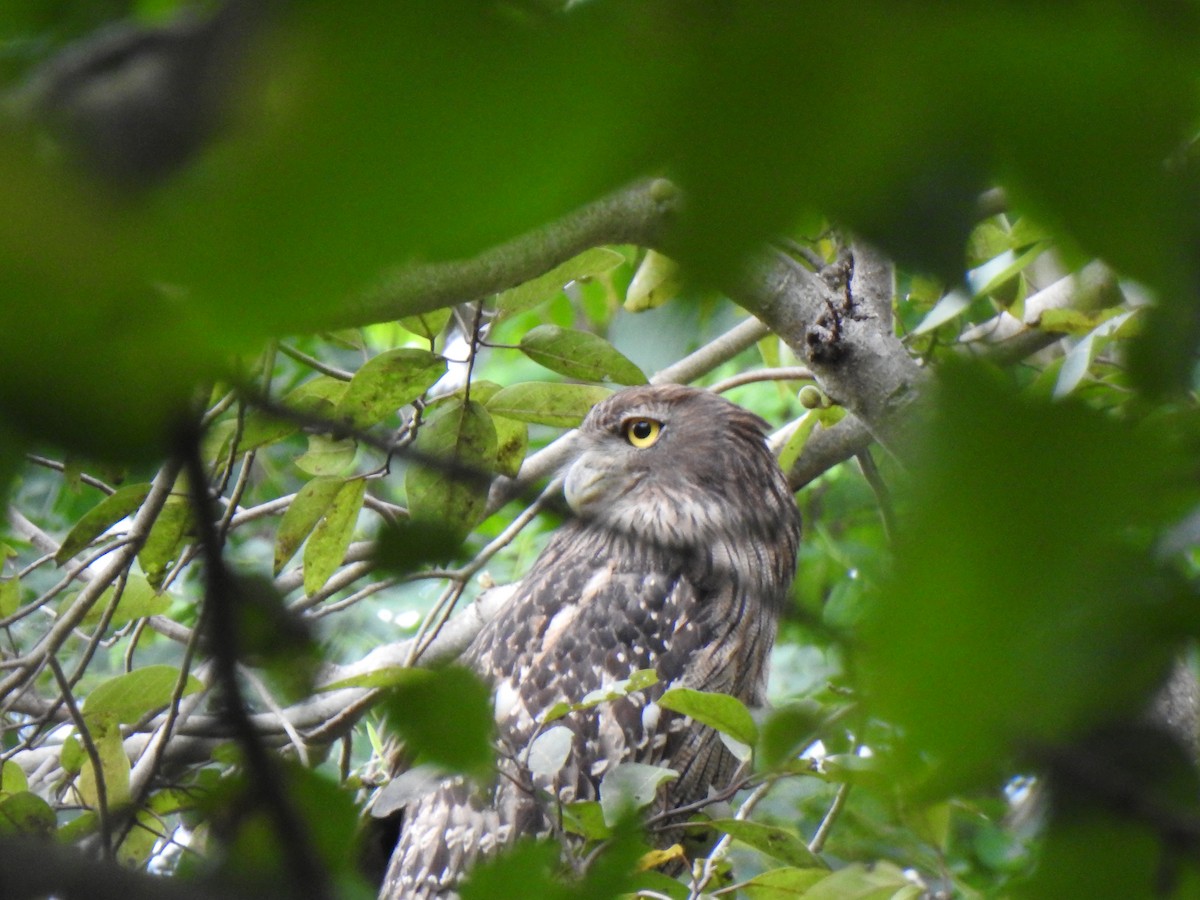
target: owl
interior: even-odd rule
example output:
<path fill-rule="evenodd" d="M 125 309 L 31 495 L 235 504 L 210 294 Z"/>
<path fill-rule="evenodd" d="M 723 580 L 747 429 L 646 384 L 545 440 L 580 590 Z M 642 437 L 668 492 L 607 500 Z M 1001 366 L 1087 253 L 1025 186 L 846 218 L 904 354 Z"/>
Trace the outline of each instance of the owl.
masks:
<path fill-rule="evenodd" d="M 490 683 L 494 692 L 499 776 L 488 786 L 459 777 L 446 779 L 410 804 L 380 892 L 383 900 L 450 898 L 475 862 L 501 851 L 522 835 L 560 834 L 560 804 L 597 799 L 604 774 L 626 761 L 666 767 L 678 774 L 660 788 L 653 811 L 666 813 L 705 798 L 731 780 L 738 762 L 713 729 L 656 704 L 665 689 L 676 686 L 731 694 L 750 705 L 763 704 L 768 659 L 781 609 L 789 596 L 800 532 L 799 514 L 785 477 L 767 446 L 763 420 L 715 394 L 686 386 L 636 386 L 616 393 L 593 408 L 580 427 L 576 453 L 565 474 L 564 493 L 573 515 L 556 533 L 503 607 L 467 648 L 462 661 Z M 649 668 L 657 674 L 657 684 L 570 714 L 554 722 L 571 730 L 566 762 L 556 772 L 530 771 L 525 750 L 544 730 L 543 713 L 560 703 L 575 704 L 589 694 Z"/>

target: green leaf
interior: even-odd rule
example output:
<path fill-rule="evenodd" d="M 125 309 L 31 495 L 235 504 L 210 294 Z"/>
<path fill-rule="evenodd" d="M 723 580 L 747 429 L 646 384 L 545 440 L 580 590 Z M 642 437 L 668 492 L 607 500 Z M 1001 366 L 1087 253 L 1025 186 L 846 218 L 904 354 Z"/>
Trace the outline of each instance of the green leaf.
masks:
<path fill-rule="evenodd" d="M 188 497 L 173 494 L 167 498 L 138 554 L 138 561 L 150 584 L 156 588 L 161 584 L 172 564 L 178 557 L 185 544 L 187 534 L 193 523 L 191 504 Z"/>
<path fill-rule="evenodd" d="M 914 336 L 932 331 L 963 313 L 971 305 L 971 297 L 964 292 L 952 291 L 941 298 L 912 332 Z"/>
<path fill-rule="evenodd" d="M 446 466 L 447 470 L 415 462 L 408 469 L 405 482 L 410 512 L 414 522 L 434 522 L 463 536 L 478 523 L 486 507 L 487 473 L 494 470 L 497 450 L 496 430 L 487 409 L 475 401 L 454 401 L 421 426 L 414 448 L 425 456 Z"/>
<path fill-rule="evenodd" d="M 1004 288 L 1006 284 L 1022 272 L 1051 246 L 1049 242 L 1040 242 L 1033 245 L 1020 254 L 1017 258 L 994 275 L 981 287 L 975 291 L 975 295 L 992 295 Z"/>
<path fill-rule="evenodd" d="M 235 453 L 243 454 L 275 443 L 298 432 L 300 427 L 294 422 L 273 416 L 268 413 L 252 408 L 244 414 Z M 236 425 L 231 420 L 229 425 Z"/>
<path fill-rule="evenodd" d="M 427 519 L 416 521 L 405 519 L 392 523 L 384 523 L 376 534 L 372 557 L 376 568 L 395 574 L 405 575 L 428 563 L 443 563 L 464 558 L 461 529 Z"/>
<path fill-rule="evenodd" d="M 338 404 L 348 388 L 348 382 L 323 374 L 312 377 L 288 393 L 283 399 L 283 405 L 300 413 L 331 419 Z"/>
<path fill-rule="evenodd" d="M 169 665 L 150 665 L 108 679 L 96 686 L 87 696 L 82 710 L 87 721 L 99 721 L 106 716 L 121 724 L 134 724 L 148 712 L 164 707 L 169 703 L 179 678 L 179 670 Z M 185 696 L 202 689 L 203 685 L 195 676 L 189 676 L 183 692 Z"/>
<path fill-rule="evenodd" d="M 64 741 L 60 755 L 60 759 L 64 772 L 70 775 L 78 774 L 82 766 L 85 753 L 77 734 L 71 733 Z"/>
<path fill-rule="evenodd" d="M 554 877 L 559 861 L 559 849 L 556 843 L 523 840 L 502 854 L 485 858 L 472 868 L 460 890 L 461 900 L 526 900 L 533 897 L 548 900 L 568 900 L 576 895 Z"/>
<path fill-rule="evenodd" d="M 883 788 L 889 781 L 890 773 L 886 771 L 879 758 L 866 756 L 850 752 L 844 753 L 829 754 L 822 759 L 820 776 L 830 781 L 873 788 Z"/>
<path fill-rule="evenodd" d="M 605 823 L 610 827 L 616 826 L 630 808 L 640 810 L 653 802 L 661 785 L 680 776 L 674 769 L 633 762 L 623 762 L 605 771 L 599 789 L 600 801 Z"/>
<path fill-rule="evenodd" d="M 452 308 L 444 307 L 429 312 L 401 318 L 398 323 L 411 333 L 431 341 L 439 336 L 449 321 L 453 313 Z"/>
<path fill-rule="evenodd" d="M 740 819 L 717 819 L 712 821 L 712 827 L 771 857 L 794 867 L 805 869 L 817 868 L 828 869 L 827 865 L 821 858 L 810 851 L 805 841 L 795 832 L 779 827 Z"/>
<path fill-rule="evenodd" d="M 231 600 L 236 616 L 242 662 L 263 669 L 273 694 L 289 702 L 294 702 L 311 693 L 316 670 L 320 660 L 320 653 L 312 633 L 312 619 L 302 615 L 301 611 L 287 606 L 272 580 L 260 574 L 237 572 L 233 574 Z"/>
<path fill-rule="evenodd" d="M 504 291 L 497 296 L 496 305 L 500 313 L 511 314 L 531 308 L 555 296 L 571 281 L 600 274 L 618 266 L 624 261 L 624 257 L 615 251 L 605 248 L 592 248 L 563 263 L 548 272 L 517 287 Z"/>
<path fill-rule="evenodd" d="M 366 483 L 364 479 L 358 478 L 344 482 L 331 499 L 326 510 L 309 535 L 304 551 L 303 562 L 305 591 L 310 596 L 318 592 L 342 563 L 354 532 L 365 495 Z"/>
<path fill-rule="evenodd" d="M 407 749 L 421 760 L 480 777 L 491 771 L 494 752 L 490 741 L 494 728 L 491 693 L 477 675 L 463 668 L 452 666 L 437 670 L 412 669 L 412 674 L 391 690 L 383 706 L 384 714 L 390 727 L 404 738 Z"/>
<path fill-rule="evenodd" d="M 611 836 L 613 830 L 606 824 L 601 804 L 596 801 L 577 801 L 563 805 L 562 809 L 564 830 L 579 835 L 589 840 L 602 840 Z"/>
<path fill-rule="evenodd" d="M 335 439 L 315 434 L 308 437 L 308 450 L 295 460 L 297 467 L 312 476 L 338 476 L 346 474 L 353 466 L 357 448 L 355 442 L 350 439 Z"/>
<path fill-rule="evenodd" d="M 673 260 L 653 250 L 649 250 L 641 262 L 628 288 L 624 305 L 626 310 L 634 313 L 641 312 L 661 306 L 679 294 L 683 286 L 678 264 Z"/>
<path fill-rule="evenodd" d="M 613 393 L 609 388 L 571 384 L 536 382 L 526 382 L 506 387 L 489 400 L 487 406 L 489 411 L 496 415 L 525 422 L 562 427 L 577 427 L 591 408 Z"/>
<path fill-rule="evenodd" d="M 925 436 L 928 441 L 914 468 L 907 519 L 896 531 L 894 570 L 871 592 L 859 639 L 858 662 L 872 713 L 901 727 L 906 751 L 937 760 L 932 794 L 992 782 L 1021 747 L 1046 746 L 1144 706 L 1176 649 L 1168 636 L 1178 632 L 1176 590 L 1142 535 L 1167 523 L 1194 502 L 1189 460 L 1170 433 L 1147 424 L 1135 427 L 1069 401 L 1053 403 L 1030 400 L 974 370 L 956 366 L 941 381 L 941 405 Z"/>
<path fill-rule="evenodd" d="M 819 409 L 809 409 L 797 422 L 779 453 L 778 460 L 781 469 L 786 473 L 790 471 L 798 459 L 809 438 L 820 421 Z"/>
<path fill-rule="evenodd" d="M 527 454 L 529 444 L 527 423 L 503 416 L 495 416 L 493 420 L 497 438 L 497 448 L 496 469 L 498 473 L 514 479 L 518 474 Z"/>
<path fill-rule="evenodd" d="M 53 810 L 44 799 L 27 791 L 22 791 L 0 796 L 0 833 L 13 833 L 49 837 L 54 834 L 57 824 L 57 818 Z"/>
<path fill-rule="evenodd" d="M 758 729 L 748 710 L 741 701 L 727 694 L 700 691 L 688 688 L 677 687 L 667 690 L 657 702 L 661 707 L 679 712 L 744 744 L 754 746 L 758 739 Z"/>
<path fill-rule="evenodd" d="M 347 483 L 345 479 L 332 477 L 317 477 L 305 483 L 297 493 L 282 517 L 276 535 L 273 572 L 277 575 L 295 554 L 321 518 L 327 511 L 340 490 Z"/>
<path fill-rule="evenodd" d="M 1071 308 L 1052 308 L 1044 311 L 1038 317 L 1037 326 L 1046 331 L 1081 336 L 1085 335 L 1111 317 L 1112 312 L 1108 310 L 1093 311 Z"/>
<path fill-rule="evenodd" d="M 917 900 L 923 893 L 919 886 L 906 878 L 902 870 L 891 862 L 879 861 L 869 866 L 862 863 L 853 863 L 828 875 L 810 888 L 802 895 L 805 900 Z"/>
<path fill-rule="evenodd" d="M 494 416 L 492 420 L 496 431 L 497 444 L 496 472 L 509 477 L 516 477 L 528 451 L 528 428 L 526 423 L 501 416 Z M 486 406 L 487 402 L 502 389 L 500 385 L 486 380 L 476 380 L 470 384 L 470 397 Z"/>
<path fill-rule="evenodd" d="M 135 484 L 119 488 L 112 494 L 105 497 L 95 506 L 76 521 L 55 555 L 55 562 L 60 565 L 68 561 L 110 527 L 139 508 L 150 491 L 150 484 Z"/>
<path fill-rule="evenodd" d="M 741 887 L 749 900 L 798 900 L 807 896 L 808 889 L 828 876 L 827 870 L 815 868 L 792 868 L 788 867 L 769 870 L 756 876 Z"/>
<path fill-rule="evenodd" d="M 130 762 L 125 752 L 120 728 L 110 716 L 90 726 L 90 733 L 98 754 L 106 795 L 107 809 L 115 809 L 126 804 L 130 798 Z M 91 756 L 85 753 L 81 770 L 75 785 L 83 803 L 94 810 L 99 806 L 99 797 L 96 771 Z"/>
<path fill-rule="evenodd" d="M 171 605 L 170 595 L 158 593 L 145 578 L 139 575 L 129 575 L 110 622 L 114 627 L 137 619 L 164 613 Z M 116 585 L 107 587 L 82 620 L 82 625 L 91 626 L 101 621 L 105 608 L 112 602 Z"/>
<path fill-rule="evenodd" d="M 648 380 L 639 368 L 604 339 L 587 332 L 547 324 L 535 327 L 522 336 L 519 347 L 528 357 L 543 366 L 568 377 L 592 382 L 611 381 L 625 385 L 645 384 Z"/>
<path fill-rule="evenodd" d="M 23 769 L 14 760 L 5 760 L 0 769 L 0 794 L 14 794 L 28 790 L 28 782 Z"/>
<path fill-rule="evenodd" d="M 1059 399 L 1071 393 L 1079 384 L 1087 374 L 1094 356 L 1106 345 L 1113 334 L 1135 315 L 1136 310 L 1130 310 L 1114 317 L 1105 319 L 1071 348 L 1063 359 L 1058 378 L 1054 386 L 1053 397 Z"/>
<path fill-rule="evenodd" d="M 419 397 L 446 373 L 446 359 L 429 351 L 412 348 L 400 348 L 381 353 L 371 358 L 355 374 L 337 404 L 334 413 L 337 418 L 349 420 L 352 424 L 360 428 L 372 426 Z"/>
<path fill-rule="evenodd" d="M 321 686 L 319 690 L 323 692 L 351 688 L 390 688 L 416 681 L 421 682 L 428 678 L 427 670 L 408 666 L 389 666 L 384 668 L 354 676 Z"/>
<path fill-rule="evenodd" d="M 763 768 L 769 768 L 784 762 L 816 739 L 825 717 L 819 704 L 812 701 L 802 701 L 773 709 L 760 729 L 760 740 L 757 750 L 757 761 Z"/>
<path fill-rule="evenodd" d="M 115 860 L 120 865 L 131 868 L 144 866 L 152 855 L 160 839 L 157 829 L 161 819 L 142 809 L 134 817 L 134 824 L 116 849 Z"/>
<path fill-rule="evenodd" d="M 8 578 L 0 578 L 0 617 L 6 617 L 13 614 L 20 607 L 21 590 L 20 579 L 16 576 Z"/>
<path fill-rule="evenodd" d="M 611 702 L 658 683 L 657 671 L 653 669 L 640 669 L 634 671 L 628 678 L 616 681 L 591 691 L 577 702 L 558 701 L 545 710 L 538 719 L 541 723 L 546 724 L 560 718 L 570 712 L 589 709 L 606 702 Z"/>

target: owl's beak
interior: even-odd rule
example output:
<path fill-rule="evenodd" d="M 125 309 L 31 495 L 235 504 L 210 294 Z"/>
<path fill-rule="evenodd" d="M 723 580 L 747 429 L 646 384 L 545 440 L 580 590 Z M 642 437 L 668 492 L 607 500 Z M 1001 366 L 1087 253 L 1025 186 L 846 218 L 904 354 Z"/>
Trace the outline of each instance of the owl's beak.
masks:
<path fill-rule="evenodd" d="M 564 484 L 564 495 L 568 504 L 575 513 L 582 514 L 589 505 L 595 503 L 603 492 L 604 482 L 609 474 L 609 467 L 593 453 L 587 452 L 582 455 L 572 464 L 567 473 Z"/>

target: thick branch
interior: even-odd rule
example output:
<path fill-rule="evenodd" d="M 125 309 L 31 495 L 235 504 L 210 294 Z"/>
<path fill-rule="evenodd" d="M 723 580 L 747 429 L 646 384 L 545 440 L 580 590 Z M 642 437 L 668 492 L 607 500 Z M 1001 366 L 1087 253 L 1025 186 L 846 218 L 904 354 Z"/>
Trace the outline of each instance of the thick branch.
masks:
<path fill-rule="evenodd" d="M 315 324 L 311 330 L 361 326 L 396 319 L 487 296 L 518 285 L 544 273 L 585 250 L 605 244 L 636 244 L 649 247 L 657 243 L 674 206 L 676 190 L 669 182 L 657 179 L 639 182 L 587 206 L 551 224 L 497 246 L 471 259 L 403 267 L 383 277 L 376 287 L 351 300 L 329 318 Z"/>
<path fill-rule="evenodd" d="M 730 295 L 778 334 L 810 366 L 822 388 L 831 398 L 852 412 L 880 444 L 902 455 L 916 429 L 916 406 L 928 377 L 892 332 L 890 315 L 883 312 L 885 302 L 890 310 L 891 292 L 891 267 L 870 249 L 861 247 L 831 270 L 828 278 L 815 274 L 777 253 L 754 262 L 732 290 Z"/>

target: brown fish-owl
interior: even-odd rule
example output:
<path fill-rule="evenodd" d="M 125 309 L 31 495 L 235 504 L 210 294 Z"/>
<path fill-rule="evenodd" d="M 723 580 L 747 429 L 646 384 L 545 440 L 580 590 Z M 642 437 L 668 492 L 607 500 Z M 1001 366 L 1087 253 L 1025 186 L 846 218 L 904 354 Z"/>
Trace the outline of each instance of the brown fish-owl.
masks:
<path fill-rule="evenodd" d="M 711 392 L 672 385 L 623 389 L 596 406 L 581 425 L 577 454 L 566 471 L 564 494 L 575 515 L 559 529 L 505 605 L 472 642 L 461 660 L 493 685 L 501 776 L 490 787 L 451 777 L 408 805 L 380 898 L 451 898 L 474 863 L 505 848 L 520 836 L 556 833 L 558 804 L 597 797 L 604 774 L 625 761 L 672 768 L 678 775 L 660 788 L 655 811 L 666 811 L 702 800 L 731 779 L 737 762 L 713 729 L 657 705 L 656 699 L 672 685 L 728 693 L 751 705 L 763 703 L 768 661 L 780 611 L 789 596 L 800 532 L 799 516 L 788 483 L 766 444 L 764 421 Z M 573 735 L 565 764 L 553 774 L 531 772 L 525 764 L 527 745 L 541 732 L 540 715 L 561 701 L 572 703 L 643 668 L 657 672 L 657 685 L 559 718 Z"/>

